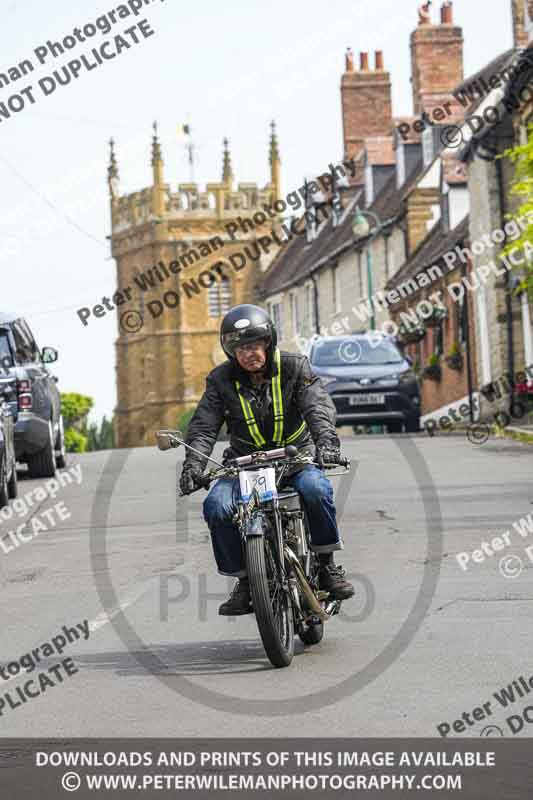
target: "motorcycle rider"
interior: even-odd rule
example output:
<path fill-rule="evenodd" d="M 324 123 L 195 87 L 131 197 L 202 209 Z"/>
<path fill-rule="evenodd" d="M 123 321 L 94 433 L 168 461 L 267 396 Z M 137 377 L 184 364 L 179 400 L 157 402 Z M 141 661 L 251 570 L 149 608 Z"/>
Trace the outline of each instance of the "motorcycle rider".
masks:
<path fill-rule="evenodd" d="M 207 456 L 211 454 L 222 424 L 226 421 L 231 445 L 224 453 L 223 461 L 253 452 L 294 444 L 300 453 L 313 455 L 318 464 L 340 462 L 340 442 L 335 429 L 335 407 L 320 381 L 312 372 L 308 359 L 303 355 L 280 351 L 277 347 L 277 331 L 266 311 L 254 305 L 244 304 L 233 307 L 225 316 L 221 324 L 220 341 L 228 360 L 211 371 L 206 380 L 206 389 L 188 426 L 185 442 Z M 301 496 L 309 524 L 312 546 L 320 561 L 319 586 L 335 599 L 346 599 L 354 595 L 354 588 L 345 578 L 345 571 L 334 563 L 333 552 L 344 548 L 337 526 L 332 487 L 323 470 L 312 464 L 306 464 L 288 476 L 283 486 L 292 486 Z M 219 607 L 220 615 L 238 615 L 251 613 L 251 598 L 239 531 L 232 520 L 239 496 L 239 479 L 223 477 L 212 485 L 203 505 L 204 517 L 209 527 L 218 573 L 239 578 L 228 600 Z M 199 487 L 206 460 L 188 449 L 180 477 L 180 490 L 186 495 Z"/>

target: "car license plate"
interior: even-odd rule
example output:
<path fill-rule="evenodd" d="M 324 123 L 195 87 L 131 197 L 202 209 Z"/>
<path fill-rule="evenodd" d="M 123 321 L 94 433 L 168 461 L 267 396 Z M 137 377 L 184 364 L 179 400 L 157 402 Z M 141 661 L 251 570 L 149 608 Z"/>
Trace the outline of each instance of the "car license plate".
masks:
<path fill-rule="evenodd" d="M 385 394 L 368 394 L 354 395 L 350 396 L 349 401 L 350 405 L 385 405 Z"/>

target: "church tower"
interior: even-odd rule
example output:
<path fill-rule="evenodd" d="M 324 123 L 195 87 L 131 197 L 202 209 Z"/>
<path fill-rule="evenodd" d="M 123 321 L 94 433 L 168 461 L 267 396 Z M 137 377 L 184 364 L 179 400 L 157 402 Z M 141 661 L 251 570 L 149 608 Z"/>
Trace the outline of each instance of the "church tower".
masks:
<path fill-rule="evenodd" d="M 160 428 L 176 428 L 183 412 L 197 404 L 204 390 L 206 374 L 225 358 L 219 344 L 219 327 L 223 316 L 234 304 L 257 301 L 256 288 L 261 274 L 268 266 L 279 248 L 273 240 L 271 247 L 261 246 L 260 237 L 271 237 L 278 220 L 266 211 L 281 197 L 279 150 L 273 122 L 270 139 L 270 182 L 260 189 L 255 183 L 235 183 L 228 139 L 223 140 L 222 177 L 220 182 L 208 183 L 204 191 L 195 183 L 180 183 L 175 191 L 165 182 L 164 163 L 157 127 L 154 122 L 151 153 L 152 185 L 127 195 L 121 195 L 115 144 L 111 139 L 108 178 L 111 212 L 111 253 L 116 262 L 118 335 L 116 346 L 117 406 L 115 411 L 116 439 L 119 448 L 154 444 L 154 432 Z"/>

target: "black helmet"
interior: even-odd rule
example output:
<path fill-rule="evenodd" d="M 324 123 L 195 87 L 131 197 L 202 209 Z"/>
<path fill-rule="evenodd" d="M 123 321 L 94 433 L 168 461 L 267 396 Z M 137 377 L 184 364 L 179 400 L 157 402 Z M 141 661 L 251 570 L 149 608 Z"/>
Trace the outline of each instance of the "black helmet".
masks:
<path fill-rule="evenodd" d="M 270 364 L 277 342 L 277 333 L 272 321 L 266 312 L 259 307 L 251 304 L 242 304 L 234 307 L 226 314 L 221 324 L 220 337 L 221 345 L 228 358 L 233 359 L 235 355 L 235 349 L 239 346 L 263 339 L 267 341 L 267 364 Z"/>

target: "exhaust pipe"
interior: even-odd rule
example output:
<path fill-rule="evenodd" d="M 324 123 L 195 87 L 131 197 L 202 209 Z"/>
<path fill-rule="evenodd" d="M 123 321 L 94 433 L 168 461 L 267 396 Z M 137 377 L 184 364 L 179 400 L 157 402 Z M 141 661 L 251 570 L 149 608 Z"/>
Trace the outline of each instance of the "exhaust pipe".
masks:
<path fill-rule="evenodd" d="M 285 544 L 284 551 L 285 556 L 293 567 L 303 593 L 311 610 L 313 616 L 317 617 L 323 622 L 330 620 L 330 615 L 326 613 L 318 601 L 309 584 L 299 561 L 293 551 Z"/>

